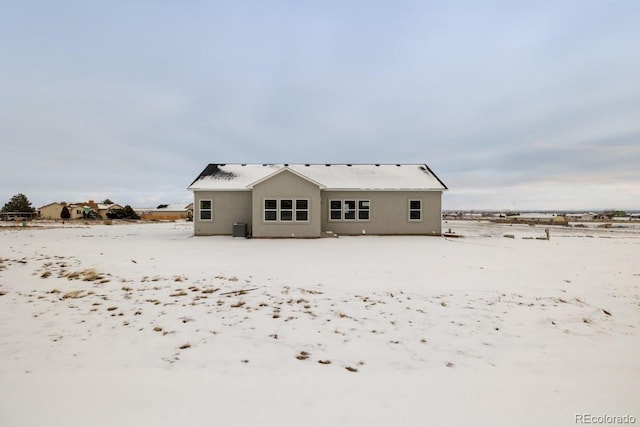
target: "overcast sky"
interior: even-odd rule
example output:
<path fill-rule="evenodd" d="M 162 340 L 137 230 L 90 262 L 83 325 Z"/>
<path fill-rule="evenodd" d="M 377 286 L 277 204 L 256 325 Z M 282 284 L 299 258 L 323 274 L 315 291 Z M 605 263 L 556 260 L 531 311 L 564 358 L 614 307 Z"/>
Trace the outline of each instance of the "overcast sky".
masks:
<path fill-rule="evenodd" d="M 450 188 L 443 198 L 443 209 L 640 209 L 640 0 L 430 1 L 160 1 L 63 1 L 0 0 L 0 206 L 21 191 L 38 207 L 54 201 L 112 200 L 138 207 L 191 200 L 187 187 L 208 163 L 328 163 L 427 163 Z"/>

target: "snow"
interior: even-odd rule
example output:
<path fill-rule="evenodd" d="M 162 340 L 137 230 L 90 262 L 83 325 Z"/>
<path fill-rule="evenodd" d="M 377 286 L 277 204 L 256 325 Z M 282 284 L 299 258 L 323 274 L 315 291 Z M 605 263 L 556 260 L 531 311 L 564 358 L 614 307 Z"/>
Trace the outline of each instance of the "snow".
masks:
<path fill-rule="evenodd" d="M 0 426 L 112 426 L 307 425 L 574 426 L 576 413 L 640 416 L 640 305 L 639 228 L 568 228 L 451 221 L 442 225 L 465 238 L 367 236 L 292 240 L 193 237 L 192 224 L 183 222 L 94 225 L 77 224 L 0 228 Z M 551 240 L 539 240 L 545 228 L 551 228 Z"/>
<path fill-rule="evenodd" d="M 264 165 L 254 164 L 228 164 L 220 166 L 222 175 L 204 176 L 196 180 L 188 189 L 195 190 L 246 190 L 253 184 L 277 172 L 285 167 L 323 186 L 329 190 L 441 190 L 445 189 L 441 182 L 430 172 L 424 169 L 425 165 L 411 164 L 393 165 L 387 164 L 373 165 L 353 164 L 355 165 L 337 164 L 326 165 L 322 164 L 268 164 Z"/>
<path fill-rule="evenodd" d="M 187 210 L 190 204 L 191 203 L 173 203 L 161 208 L 152 209 L 153 211 L 160 212 L 183 212 Z"/>
<path fill-rule="evenodd" d="M 103 210 L 113 209 L 118 208 L 122 208 L 121 206 L 115 203 L 109 204 L 99 203 L 95 204 L 97 205 L 98 209 Z"/>
<path fill-rule="evenodd" d="M 558 215 L 554 213 L 522 213 L 516 216 L 520 217 L 518 218 L 525 219 L 549 219 L 554 218 Z"/>

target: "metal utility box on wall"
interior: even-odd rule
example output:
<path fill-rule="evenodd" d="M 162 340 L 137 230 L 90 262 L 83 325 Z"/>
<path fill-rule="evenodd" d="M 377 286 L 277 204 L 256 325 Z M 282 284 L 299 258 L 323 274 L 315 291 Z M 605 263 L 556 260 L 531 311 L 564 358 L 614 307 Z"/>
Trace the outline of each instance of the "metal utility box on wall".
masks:
<path fill-rule="evenodd" d="M 248 234 L 247 231 L 247 224 L 245 223 L 234 223 L 233 226 L 233 231 L 232 236 L 235 237 L 244 237 L 246 238 Z"/>

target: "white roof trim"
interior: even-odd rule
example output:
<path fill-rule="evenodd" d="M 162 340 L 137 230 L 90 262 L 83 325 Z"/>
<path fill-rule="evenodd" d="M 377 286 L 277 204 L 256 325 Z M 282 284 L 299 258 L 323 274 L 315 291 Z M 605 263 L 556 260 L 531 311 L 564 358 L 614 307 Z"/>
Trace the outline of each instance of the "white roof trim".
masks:
<path fill-rule="evenodd" d="M 247 189 L 253 189 L 257 185 L 270 179 L 286 171 L 290 172 L 295 175 L 301 178 L 318 186 L 322 190 L 327 189 L 324 185 L 292 169 L 287 166 L 285 166 L 279 169 L 272 173 L 258 180 L 247 185 Z"/>
<path fill-rule="evenodd" d="M 331 191 L 445 191 L 448 187 L 424 164 L 209 164 L 199 175 L 187 189 L 194 191 L 251 191 L 254 186 L 282 172 L 287 170 L 316 185 L 322 190 Z"/>

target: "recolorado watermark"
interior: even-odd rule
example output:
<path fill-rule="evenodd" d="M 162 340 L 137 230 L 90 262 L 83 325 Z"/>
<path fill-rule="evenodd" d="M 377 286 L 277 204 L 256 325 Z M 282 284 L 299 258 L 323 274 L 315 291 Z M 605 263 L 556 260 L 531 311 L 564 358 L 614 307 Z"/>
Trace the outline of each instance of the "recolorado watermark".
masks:
<path fill-rule="evenodd" d="M 636 424 L 636 417 L 628 414 L 622 415 L 595 414 L 587 413 L 575 413 L 575 424 L 601 424 L 605 425 L 607 424 L 611 425 L 620 424 Z"/>

